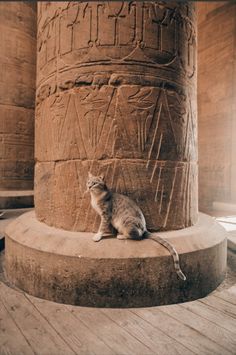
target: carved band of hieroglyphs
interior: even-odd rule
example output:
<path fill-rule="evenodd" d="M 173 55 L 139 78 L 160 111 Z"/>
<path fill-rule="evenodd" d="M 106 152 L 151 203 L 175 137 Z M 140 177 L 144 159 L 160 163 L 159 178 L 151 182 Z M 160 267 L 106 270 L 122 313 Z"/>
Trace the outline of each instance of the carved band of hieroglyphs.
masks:
<path fill-rule="evenodd" d="M 186 3 L 157 1 L 142 2 L 124 1 L 108 2 L 76 2 L 64 3 L 60 6 L 51 3 L 51 12 L 47 9 L 47 17 L 43 17 L 44 13 L 43 8 L 48 5 L 43 3 L 39 5 L 38 56 L 38 66 L 47 75 L 54 72 L 67 71 L 76 67 L 92 66 L 98 63 L 128 64 L 163 67 L 173 70 L 177 68 L 187 77 L 191 77 L 195 71 L 195 48 L 196 36 L 192 20 L 195 16 L 194 7 Z"/>
<path fill-rule="evenodd" d="M 147 166 L 150 160 L 168 160 L 189 161 L 197 159 L 196 146 L 196 111 L 191 103 L 192 99 L 190 92 L 185 95 L 173 90 L 162 88 L 125 85 L 117 88 L 107 85 L 100 86 L 85 86 L 62 93 L 52 95 L 41 103 L 36 110 L 36 156 L 38 161 L 47 161 L 73 159 L 107 159 L 112 158 L 147 159 Z"/>

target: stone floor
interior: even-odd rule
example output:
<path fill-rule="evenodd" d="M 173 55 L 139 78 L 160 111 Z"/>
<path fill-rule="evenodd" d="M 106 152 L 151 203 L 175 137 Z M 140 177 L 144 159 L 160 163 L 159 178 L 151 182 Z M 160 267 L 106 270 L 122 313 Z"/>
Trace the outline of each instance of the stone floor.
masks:
<path fill-rule="evenodd" d="M 233 251 L 236 252 L 236 214 L 234 215 L 230 215 L 217 217 L 216 220 L 225 228 L 228 233 L 228 248 Z"/>
<path fill-rule="evenodd" d="M 206 297 L 193 302 L 175 305 L 146 308 L 118 309 L 100 309 L 57 304 L 30 296 L 19 290 L 10 287 L 4 278 L 3 270 L 4 258 L 4 250 L 0 254 L 0 354 L 27 355 L 27 354 L 64 355 L 70 354 L 99 355 L 107 354 L 134 355 L 138 354 L 147 355 L 152 354 L 167 355 L 182 354 L 221 355 L 236 354 L 236 254 L 229 249 L 229 266 L 226 280 L 212 293 Z"/>
<path fill-rule="evenodd" d="M 228 233 L 228 247 L 231 251 L 236 252 L 236 209 L 233 213 L 232 209 L 231 211 L 223 210 L 211 210 L 205 212 L 210 215 L 214 218 L 225 228 Z"/>

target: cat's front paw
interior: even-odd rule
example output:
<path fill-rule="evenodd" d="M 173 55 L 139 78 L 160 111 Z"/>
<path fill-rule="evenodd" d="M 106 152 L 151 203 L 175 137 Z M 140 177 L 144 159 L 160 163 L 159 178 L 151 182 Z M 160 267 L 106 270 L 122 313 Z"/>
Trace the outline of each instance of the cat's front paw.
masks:
<path fill-rule="evenodd" d="M 93 237 L 93 241 L 97 242 L 101 240 L 102 238 L 102 234 L 100 233 L 96 233 Z"/>
<path fill-rule="evenodd" d="M 117 239 L 122 240 L 127 239 L 127 237 L 123 236 L 125 235 L 119 234 L 117 235 Z"/>

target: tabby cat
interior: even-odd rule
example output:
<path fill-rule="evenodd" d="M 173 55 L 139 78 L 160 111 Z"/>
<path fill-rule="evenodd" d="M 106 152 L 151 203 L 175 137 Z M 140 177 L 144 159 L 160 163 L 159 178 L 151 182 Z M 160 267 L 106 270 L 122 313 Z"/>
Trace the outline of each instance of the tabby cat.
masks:
<path fill-rule="evenodd" d="M 124 195 L 110 191 L 105 182 L 103 176 L 93 176 L 90 172 L 87 181 L 87 191 L 89 191 L 91 196 L 91 205 L 101 217 L 101 221 L 99 229 L 93 238 L 93 240 L 97 242 L 101 240 L 103 236 L 113 235 L 112 228 L 114 228 L 118 231 L 117 238 L 120 239 L 129 239 L 140 240 L 146 238 L 152 239 L 167 248 L 172 256 L 174 261 L 174 266 L 177 274 L 182 280 L 186 280 L 186 277 L 180 269 L 179 258 L 177 251 L 168 241 L 157 235 L 151 234 L 146 228 L 146 224 L 144 216 L 141 210 L 133 200 Z"/>

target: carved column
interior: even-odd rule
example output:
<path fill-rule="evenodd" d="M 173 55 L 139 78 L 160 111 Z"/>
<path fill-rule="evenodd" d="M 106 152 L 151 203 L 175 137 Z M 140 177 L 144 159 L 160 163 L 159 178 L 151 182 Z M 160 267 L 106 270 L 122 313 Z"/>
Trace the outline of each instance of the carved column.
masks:
<path fill-rule="evenodd" d="M 84 194 L 88 170 L 95 174 L 104 174 L 109 187 L 116 191 L 126 194 L 136 200 L 143 211 L 150 231 L 160 228 L 167 230 L 178 229 L 193 225 L 197 219 L 196 108 L 195 7 L 193 3 L 185 2 L 111 2 L 73 2 L 39 3 L 38 22 L 38 49 L 36 135 L 36 156 L 35 197 L 37 218 L 47 224 L 68 230 L 81 231 L 96 231 L 100 219 L 91 208 L 89 195 Z"/>
<path fill-rule="evenodd" d="M 10 282 L 35 296 L 60 302 L 88 306 L 111 307 L 139 307 L 181 302 L 204 296 L 215 288 L 223 280 L 226 267 L 226 240 L 223 228 L 209 217 L 202 215 L 197 219 L 196 106 L 195 75 L 195 8 L 193 2 L 112 2 L 39 2 L 38 13 L 37 101 L 36 118 L 36 155 L 35 194 L 36 210 L 25 214 L 8 226 L 6 232 L 6 273 Z M 137 241 L 107 238 L 96 244 L 92 239 L 92 231 L 97 231 L 99 217 L 91 208 L 89 194 L 85 194 L 88 170 L 95 174 L 105 174 L 108 186 L 137 200 L 145 215 L 149 229 L 179 230 L 158 232 L 174 245 L 180 256 L 181 267 L 187 278 L 185 285 L 176 275 L 170 254 L 164 247 L 148 239 Z"/>
<path fill-rule="evenodd" d="M 34 155 L 34 108 L 35 86 L 36 38 L 36 5 L 25 2 L 4 2 L 0 2 L 0 31 L 1 35 L 0 46 L 0 153 L 0 208 L 17 206 L 27 204 L 33 202 L 33 177 Z"/>

